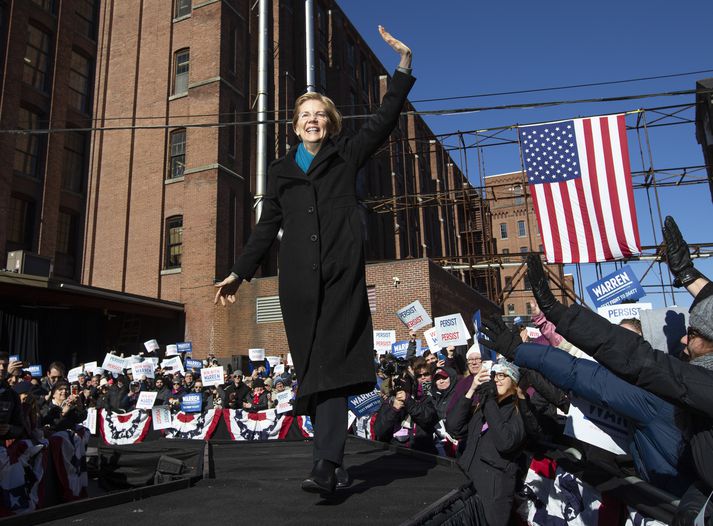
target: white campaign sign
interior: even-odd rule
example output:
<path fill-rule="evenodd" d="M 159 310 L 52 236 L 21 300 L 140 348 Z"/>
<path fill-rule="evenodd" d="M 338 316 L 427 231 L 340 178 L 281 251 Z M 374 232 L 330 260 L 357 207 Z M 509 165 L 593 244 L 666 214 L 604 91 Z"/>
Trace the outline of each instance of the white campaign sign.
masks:
<path fill-rule="evenodd" d="M 167 429 L 172 427 L 172 420 L 171 413 L 168 406 L 159 406 L 151 408 L 152 414 L 152 424 L 154 430 L 158 430 Z"/>
<path fill-rule="evenodd" d="M 533 327 L 526 327 L 526 330 L 528 339 L 530 339 L 534 340 L 538 338 L 542 335 L 541 331 L 537 328 Z"/>
<path fill-rule="evenodd" d="M 627 454 L 629 427 L 628 420 L 617 413 L 573 396 L 571 402 L 564 433 L 568 435 L 611 452 L 618 455 Z"/>
<path fill-rule="evenodd" d="M 259 348 L 253 348 L 248 350 L 248 353 L 250 361 L 254 361 L 259 362 L 264 361 L 265 357 L 265 349 Z"/>
<path fill-rule="evenodd" d="M 84 367 L 81 366 L 70 369 L 67 375 L 67 379 L 70 383 L 77 382 L 78 380 L 79 374 L 83 372 L 83 368 Z"/>
<path fill-rule="evenodd" d="M 106 355 L 101 368 L 110 372 L 118 374 L 122 374 L 126 366 L 126 361 L 124 358 L 108 353 Z"/>
<path fill-rule="evenodd" d="M 396 339 L 395 330 L 373 330 L 373 339 L 374 345 L 373 347 L 377 352 L 380 355 L 391 351 L 392 344 L 395 343 Z"/>
<path fill-rule="evenodd" d="M 652 310 L 652 303 L 640 302 L 638 303 L 613 305 L 600 307 L 598 309 L 598 314 L 607 319 L 614 324 L 618 324 L 622 319 L 633 318 L 639 319 L 641 310 Z"/>
<path fill-rule="evenodd" d="M 154 379 L 154 366 L 153 361 L 144 361 L 139 363 L 134 363 L 131 367 L 134 380 L 139 380 L 143 377 Z"/>
<path fill-rule="evenodd" d="M 468 339 L 470 339 L 470 335 L 467 329 L 460 313 L 456 313 L 449 315 L 435 318 L 434 325 L 438 332 L 439 344 L 443 347 L 463 345 L 467 345 Z"/>
<path fill-rule="evenodd" d="M 159 349 L 159 345 L 156 339 L 153 339 L 148 341 L 144 342 L 144 346 L 149 353 L 153 351 L 158 351 Z"/>
<path fill-rule="evenodd" d="M 182 375 L 186 374 L 185 373 L 184 367 L 182 362 L 179 356 L 173 356 L 173 357 L 166 359 L 161 362 L 161 367 L 164 369 L 169 370 L 173 372 L 178 372 Z"/>
<path fill-rule="evenodd" d="M 223 384 L 224 372 L 223 366 L 217 366 L 215 367 L 201 368 L 201 380 L 204 387 L 215 386 L 219 386 Z"/>
<path fill-rule="evenodd" d="M 290 402 L 292 396 L 292 392 L 290 390 L 286 390 L 279 393 L 275 393 L 276 408 L 276 412 L 279 414 L 292 410 L 292 406 Z"/>
<path fill-rule="evenodd" d="M 292 358 L 291 353 L 288 353 L 287 356 L 287 365 L 290 366 L 294 366 L 294 364 Z"/>
<path fill-rule="evenodd" d="M 431 352 L 435 354 L 435 353 L 439 352 L 442 348 L 439 343 L 438 330 L 434 327 L 423 332 L 424 339 L 425 339 Z"/>
<path fill-rule="evenodd" d="M 170 356 L 174 356 L 178 355 L 177 345 L 173 344 L 170 344 L 166 346 L 166 350 L 165 355 L 166 357 Z"/>
<path fill-rule="evenodd" d="M 274 373 L 276 376 L 281 375 L 283 374 L 285 369 L 285 365 L 283 364 L 279 364 L 274 367 Z"/>
<path fill-rule="evenodd" d="M 97 420 L 97 409 L 93 407 L 89 407 L 91 408 L 87 408 L 87 416 L 86 420 L 81 425 L 88 429 L 91 434 L 96 434 Z"/>
<path fill-rule="evenodd" d="M 84 371 L 91 374 L 94 374 L 94 372 L 98 367 L 97 361 L 91 361 L 93 362 L 85 363 L 84 366 Z"/>
<path fill-rule="evenodd" d="M 141 391 L 139 395 L 136 405 L 136 409 L 152 409 L 153 406 L 157 397 L 158 392 L 146 391 Z"/>
<path fill-rule="evenodd" d="M 432 323 L 431 319 L 421 304 L 419 300 L 415 300 L 415 301 L 397 311 L 397 315 L 404 325 L 411 331 L 415 331 Z"/>
<path fill-rule="evenodd" d="M 279 356 L 266 356 L 265 358 L 268 362 L 271 368 L 275 367 L 280 363 L 281 359 Z"/>

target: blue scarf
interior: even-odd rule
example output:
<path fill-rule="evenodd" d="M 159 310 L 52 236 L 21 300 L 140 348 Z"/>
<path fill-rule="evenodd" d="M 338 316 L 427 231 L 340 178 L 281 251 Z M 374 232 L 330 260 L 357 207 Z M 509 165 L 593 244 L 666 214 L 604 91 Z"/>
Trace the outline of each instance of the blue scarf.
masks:
<path fill-rule="evenodd" d="M 308 173 L 307 172 L 315 156 L 308 152 L 303 143 L 301 141 L 297 147 L 297 151 L 295 156 L 295 160 L 298 165 L 304 173 Z"/>

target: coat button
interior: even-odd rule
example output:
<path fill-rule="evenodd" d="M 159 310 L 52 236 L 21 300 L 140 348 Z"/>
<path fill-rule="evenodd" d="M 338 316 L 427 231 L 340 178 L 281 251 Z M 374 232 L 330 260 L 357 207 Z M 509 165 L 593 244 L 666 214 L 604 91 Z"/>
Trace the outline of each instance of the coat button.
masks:
<path fill-rule="evenodd" d="M 307 208 L 307 213 L 310 214 L 314 213 L 314 207 L 311 206 Z"/>
<path fill-rule="evenodd" d="M 315 234 L 312 234 L 310 237 L 311 241 L 316 242 L 318 238 L 319 237 Z"/>
<path fill-rule="evenodd" d="M 316 271 L 318 269 L 318 265 L 315 263 L 313 264 L 312 265 L 312 270 Z"/>

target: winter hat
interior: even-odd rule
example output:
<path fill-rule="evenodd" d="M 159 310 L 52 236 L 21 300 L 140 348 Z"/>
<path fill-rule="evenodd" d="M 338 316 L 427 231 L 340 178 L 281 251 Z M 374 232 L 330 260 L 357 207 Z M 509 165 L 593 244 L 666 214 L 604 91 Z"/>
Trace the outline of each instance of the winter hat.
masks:
<path fill-rule="evenodd" d="M 694 307 L 690 313 L 689 320 L 689 325 L 698 332 L 702 336 L 709 341 L 713 341 L 713 296 L 709 296 Z"/>
<path fill-rule="evenodd" d="M 253 388 L 262 387 L 264 388 L 265 384 L 264 380 L 260 378 L 256 378 L 258 379 L 253 380 L 252 385 Z"/>
<path fill-rule="evenodd" d="M 521 374 L 519 367 L 512 363 L 504 359 L 500 359 L 498 363 L 494 364 L 492 368 L 492 372 L 497 373 L 501 373 L 505 374 L 511 378 L 515 383 L 519 383 L 520 378 Z"/>
<path fill-rule="evenodd" d="M 30 393 L 33 387 L 31 383 L 27 381 L 21 381 L 16 383 L 13 387 L 13 389 L 16 393 L 21 394 L 26 394 Z"/>
<path fill-rule="evenodd" d="M 447 371 L 443 369 L 439 369 L 435 372 L 434 376 L 434 380 L 436 378 L 441 378 L 448 379 L 449 377 L 449 375 Z"/>
<path fill-rule="evenodd" d="M 476 342 L 469 348 L 466 354 L 466 360 L 468 360 L 472 358 L 481 358 L 481 353 L 480 351 L 479 344 Z"/>

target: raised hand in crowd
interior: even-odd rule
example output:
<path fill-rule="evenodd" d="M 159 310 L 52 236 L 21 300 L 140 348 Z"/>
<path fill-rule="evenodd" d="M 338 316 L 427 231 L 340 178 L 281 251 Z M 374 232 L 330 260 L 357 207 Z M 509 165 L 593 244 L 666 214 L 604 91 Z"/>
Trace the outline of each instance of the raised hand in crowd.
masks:
<path fill-rule="evenodd" d="M 540 309 L 547 319 L 555 323 L 564 312 L 565 308 L 554 296 L 549 286 L 547 273 L 538 255 L 531 254 L 527 258 L 527 275 L 531 285 L 533 294 Z"/>
<path fill-rule="evenodd" d="M 488 339 L 482 338 L 478 340 L 480 344 L 495 351 L 510 361 L 514 360 L 516 347 L 524 342 L 518 331 L 508 328 L 501 318 L 490 318 L 483 321 L 482 333 L 486 335 Z"/>
<path fill-rule="evenodd" d="M 468 390 L 464 396 L 470 400 L 482 385 L 491 381 L 491 374 L 489 370 L 483 369 L 481 369 L 478 373 L 473 379 L 471 386 Z"/>
<path fill-rule="evenodd" d="M 687 242 L 684 239 L 675 221 L 671 216 L 667 216 L 664 222 L 663 231 L 663 235 L 665 243 L 665 254 L 667 263 L 670 271 L 674 277 L 674 286 L 679 287 L 685 286 L 694 297 L 708 281 L 703 274 L 694 267 Z"/>

